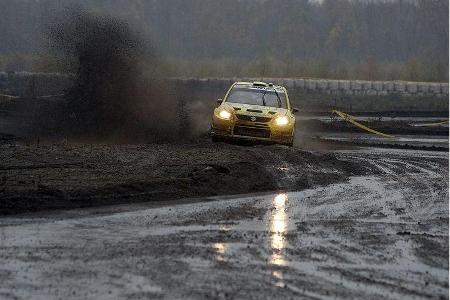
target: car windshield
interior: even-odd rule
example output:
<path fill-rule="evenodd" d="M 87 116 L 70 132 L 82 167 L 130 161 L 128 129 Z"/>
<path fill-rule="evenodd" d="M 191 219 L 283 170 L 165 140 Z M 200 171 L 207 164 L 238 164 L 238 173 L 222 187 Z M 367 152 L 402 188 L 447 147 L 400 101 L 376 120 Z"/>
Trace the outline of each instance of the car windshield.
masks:
<path fill-rule="evenodd" d="M 265 106 L 283 108 L 287 108 L 286 95 L 284 91 L 280 90 L 276 90 L 276 91 L 272 88 L 260 88 L 238 87 L 234 87 L 228 96 L 226 102 L 245 104 Z"/>

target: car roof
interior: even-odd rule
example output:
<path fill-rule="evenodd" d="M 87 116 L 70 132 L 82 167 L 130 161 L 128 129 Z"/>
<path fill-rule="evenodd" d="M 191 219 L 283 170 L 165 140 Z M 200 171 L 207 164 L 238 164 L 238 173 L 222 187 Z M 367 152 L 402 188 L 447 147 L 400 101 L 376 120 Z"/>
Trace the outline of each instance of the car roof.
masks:
<path fill-rule="evenodd" d="M 285 90 L 285 87 L 277 85 L 271 84 L 273 83 L 257 82 L 259 81 L 251 82 L 247 82 L 241 81 L 243 82 L 235 82 L 234 86 L 242 86 L 252 88 L 259 88 L 263 89 L 268 88 L 272 89 L 274 88 L 278 90 Z"/>

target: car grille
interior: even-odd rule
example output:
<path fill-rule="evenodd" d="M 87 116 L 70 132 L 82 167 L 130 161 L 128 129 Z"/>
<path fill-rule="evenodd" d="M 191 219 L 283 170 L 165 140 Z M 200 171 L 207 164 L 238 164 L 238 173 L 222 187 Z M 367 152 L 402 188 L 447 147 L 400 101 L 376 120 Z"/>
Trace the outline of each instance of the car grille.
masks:
<path fill-rule="evenodd" d="M 235 126 L 234 129 L 234 134 L 237 135 L 253 137 L 264 138 L 269 138 L 270 136 L 270 130 L 266 128 L 245 127 L 239 126 Z"/>
<path fill-rule="evenodd" d="M 269 117 L 267 117 L 253 116 L 243 115 L 237 114 L 236 116 L 239 120 L 253 122 L 267 123 L 271 121 L 271 118 Z M 251 119 L 254 118 L 254 120 Z"/>

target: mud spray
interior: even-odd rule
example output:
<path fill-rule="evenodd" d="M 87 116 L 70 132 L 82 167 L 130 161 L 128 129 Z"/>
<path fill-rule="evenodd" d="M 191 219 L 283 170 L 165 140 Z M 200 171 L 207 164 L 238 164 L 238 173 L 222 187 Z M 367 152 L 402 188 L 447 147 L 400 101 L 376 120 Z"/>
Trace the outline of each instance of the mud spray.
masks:
<path fill-rule="evenodd" d="M 65 107 L 59 109 L 56 123 L 53 133 L 71 138 L 115 142 L 171 142 L 183 140 L 191 137 L 190 122 L 185 102 L 174 86 L 170 86 L 167 80 L 158 75 L 161 63 L 154 46 L 134 32 L 126 22 L 114 17 L 95 14 L 79 9 L 71 9 L 66 11 L 63 17 L 51 26 L 50 35 L 52 49 L 57 51 L 67 61 L 73 61 L 76 78 L 74 86 L 67 93 Z"/>

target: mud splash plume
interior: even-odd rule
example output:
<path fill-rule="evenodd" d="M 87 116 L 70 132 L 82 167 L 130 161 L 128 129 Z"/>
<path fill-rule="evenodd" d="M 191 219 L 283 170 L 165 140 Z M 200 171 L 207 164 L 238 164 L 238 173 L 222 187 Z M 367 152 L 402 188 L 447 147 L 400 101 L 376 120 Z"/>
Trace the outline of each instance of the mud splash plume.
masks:
<path fill-rule="evenodd" d="M 157 76 L 159 61 L 153 47 L 130 28 L 128 24 L 114 17 L 97 15 L 78 9 L 70 9 L 62 20 L 53 26 L 51 35 L 55 48 L 64 54 L 67 60 L 76 61 L 76 81 L 74 86 L 67 94 L 66 116 L 62 122 L 63 130 L 70 136 L 119 142 L 140 141 L 157 142 L 179 139 L 178 128 L 177 98 L 165 81 Z"/>

